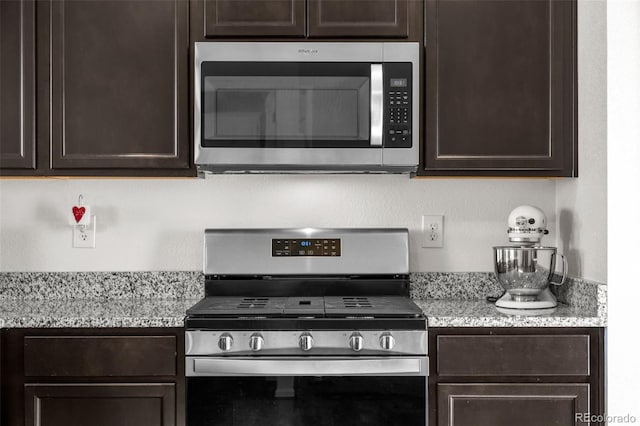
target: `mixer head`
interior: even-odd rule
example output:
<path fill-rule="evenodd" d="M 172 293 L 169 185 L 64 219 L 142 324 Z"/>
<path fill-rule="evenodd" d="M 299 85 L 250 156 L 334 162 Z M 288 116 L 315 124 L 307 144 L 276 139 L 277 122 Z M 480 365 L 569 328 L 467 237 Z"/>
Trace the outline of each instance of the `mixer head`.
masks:
<path fill-rule="evenodd" d="M 523 245 L 536 245 L 540 243 L 542 236 L 548 234 L 546 227 L 546 217 L 543 211 L 537 207 L 526 205 L 516 207 L 509 215 L 508 220 L 508 228 L 507 232 L 510 242 L 520 243 Z"/>

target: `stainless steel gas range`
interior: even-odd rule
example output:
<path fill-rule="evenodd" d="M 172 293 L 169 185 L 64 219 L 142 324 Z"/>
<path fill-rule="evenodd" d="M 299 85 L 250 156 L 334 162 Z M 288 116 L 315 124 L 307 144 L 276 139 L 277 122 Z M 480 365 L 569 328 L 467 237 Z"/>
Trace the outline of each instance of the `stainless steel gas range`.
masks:
<path fill-rule="evenodd" d="M 408 231 L 404 229 L 211 229 L 205 231 L 204 248 L 205 298 L 187 311 L 186 328 L 187 426 L 313 425 L 340 426 L 425 426 L 426 417 L 428 361 L 426 323 L 423 313 L 409 298 L 408 258 Z"/>

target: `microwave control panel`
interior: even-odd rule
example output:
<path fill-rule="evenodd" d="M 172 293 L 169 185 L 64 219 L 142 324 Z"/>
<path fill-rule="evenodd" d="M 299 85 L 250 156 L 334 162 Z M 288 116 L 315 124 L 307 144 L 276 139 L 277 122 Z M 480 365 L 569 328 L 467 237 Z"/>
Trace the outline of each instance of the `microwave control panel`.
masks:
<path fill-rule="evenodd" d="M 384 107 L 383 146 L 391 148 L 412 148 L 412 142 L 412 67 L 411 63 L 385 63 L 383 66 L 384 83 L 383 84 L 385 109 Z"/>

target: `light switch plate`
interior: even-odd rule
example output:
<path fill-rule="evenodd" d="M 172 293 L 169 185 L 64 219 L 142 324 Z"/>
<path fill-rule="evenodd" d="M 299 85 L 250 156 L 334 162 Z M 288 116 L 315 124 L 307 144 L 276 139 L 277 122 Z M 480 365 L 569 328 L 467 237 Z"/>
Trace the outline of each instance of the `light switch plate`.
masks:
<path fill-rule="evenodd" d="M 422 235 L 423 239 L 422 246 L 426 248 L 443 247 L 444 227 L 443 228 L 444 216 L 442 215 L 422 215 Z"/>

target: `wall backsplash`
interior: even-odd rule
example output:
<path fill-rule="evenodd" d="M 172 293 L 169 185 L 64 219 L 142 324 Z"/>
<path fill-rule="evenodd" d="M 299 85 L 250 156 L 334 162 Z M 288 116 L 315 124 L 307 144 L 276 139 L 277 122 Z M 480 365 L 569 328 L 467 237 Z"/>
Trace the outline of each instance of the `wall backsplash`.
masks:
<path fill-rule="evenodd" d="M 206 227 L 407 227 L 410 231 L 410 267 L 412 271 L 446 272 L 493 271 L 491 246 L 506 243 L 506 217 L 514 206 L 527 203 L 539 206 L 547 213 L 551 230 L 544 243 L 555 244 L 555 181 L 543 179 L 410 179 L 405 175 L 217 175 L 204 179 L 86 179 L 0 180 L 0 271 L 161 271 L 200 270 L 202 266 L 202 233 Z M 97 219 L 96 249 L 75 249 L 71 247 L 72 229 L 67 223 L 67 211 L 82 193 Z M 421 248 L 421 218 L 422 214 L 444 214 L 444 248 Z"/>

